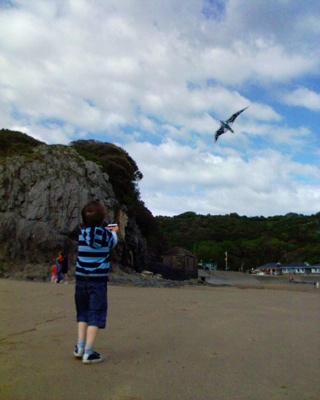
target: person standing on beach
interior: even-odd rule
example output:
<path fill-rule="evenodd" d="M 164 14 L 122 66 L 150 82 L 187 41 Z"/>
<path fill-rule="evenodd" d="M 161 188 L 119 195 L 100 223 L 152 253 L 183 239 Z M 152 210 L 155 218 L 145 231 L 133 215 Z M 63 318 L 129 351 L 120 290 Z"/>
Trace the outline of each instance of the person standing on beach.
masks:
<path fill-rule="evenodd" d="M 63 278 L 64 283 L 67 284 L 68 284 L 68 257 L 64 252 L 63 254 L 63 259 L 62 264 L 61 271 Z"/>
<path fill-rule="evenodd" d="M 98 202 L 92 201 L 85 206 L 82 210 L 82 218 L 84 226 L 79 234 L 78 253 L 76 268 L 76 276 L 75 299 L 77 316 L 78 336 L 78 340 L 73 354 L 77 358 L 82 358 L 82 362 L 86 364 L 97 363 L 103 361 L 103 356 L 94 351 L 94 346 L 99 330 L 106 327 L 107 310 L 108 306 L 107 295 L 107 285 L 110 266 L 110 250 L 117 245 L 117 236 L 118 226 L 107 228 L 103 226 L 106 215 L 106 210 L 105 206 Z"/>
<path fill-rule="evenodd" d="M 63 281 L 62 268 L 64 259 L 64 255 L 62 251 L 61 252 L 60 250 L 59 255 L 56 260 L 57 272 L 57 283 L 61 283 L 59 282 Z"/>

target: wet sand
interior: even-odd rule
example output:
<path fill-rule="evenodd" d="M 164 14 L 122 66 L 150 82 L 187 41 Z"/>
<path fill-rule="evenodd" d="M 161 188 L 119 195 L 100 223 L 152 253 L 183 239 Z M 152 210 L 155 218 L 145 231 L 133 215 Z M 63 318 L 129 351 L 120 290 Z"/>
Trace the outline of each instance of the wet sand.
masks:
<path fill-rule="evenodd" d="M 320 290 L 310 285 L 302 288 L 277 285 L 265 285 L 257 287 L 214 287 L 144 288 L 128 286 L 109 286 L 109 312 L 107 329 L 100 331 L 95 349 L 104 355 L 105 362 L 93 365 L 84 365 L 72 355 L 76 337 L 75 309 L 73 297 L 74 283 L 68 285 L 7 280 L 0 280 L 0 400 L 36 399 L 145 400 L 198 400 L 223 399 L 227 400 L 320 399 L 319 365 L 320 357 Z"/>

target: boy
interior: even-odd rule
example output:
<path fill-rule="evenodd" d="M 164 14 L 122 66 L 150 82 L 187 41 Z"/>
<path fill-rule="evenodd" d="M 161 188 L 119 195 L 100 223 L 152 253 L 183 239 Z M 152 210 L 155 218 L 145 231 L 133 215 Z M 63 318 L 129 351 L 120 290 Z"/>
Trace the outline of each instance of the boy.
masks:
<path fill-rule="evenodd" d="M 94 344 L 98 334 L 99 329 L 104 329 L 106 325 L 107 309 L 108 305 L 107 300 L 107 286 L 110 263 L 110 250 L 117 245 L 117 235 L 118 227 L 107 228 L 103 226 L 106 214 L 106 208 L 101 204 L 93 200 L 82 209 L 82 218 L 84 225 L 79 235 L 78 254 L 76 269 L 76 277 L 75 300 L 77 313 L 78 333 L 78 341 L 74 351 L 74 356 L 78 358 L 82 358 L 83 363 L 88 364 L 104 361 L 102 355 L 94 351 Z"/>

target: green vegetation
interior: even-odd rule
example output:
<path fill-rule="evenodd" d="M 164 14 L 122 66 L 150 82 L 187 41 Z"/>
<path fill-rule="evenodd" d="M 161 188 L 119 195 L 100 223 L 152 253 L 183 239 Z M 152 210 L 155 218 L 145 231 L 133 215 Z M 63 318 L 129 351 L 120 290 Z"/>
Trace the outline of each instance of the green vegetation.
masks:
<path fill-rule="evenodd" d="M 34 147 L 38 146 L 44 143 L 37 140 L 23 133 L 9 130 L 5 129 L 1 129 L 0 132 L 1 143 L 0 150 L 0 157 L 10 157 L 20 155 L 28 155 L 33 152 Z"/>
<path fill-rule="evenodd" d="M 128 154 L 125 150 L 111 143 L 104 143 L 92 140 L 81 140 L 72 142 L 71 146 L 76 149 L 78 153 L 84 157 L 85 159 L 93 161 L 100 165 L 103 171 L 108 174 L 115 193 L 120 203 L 126 205 L 130 213 L 133 210 L 140 199 L 140 194 L 138 188 L 138 183 L 143 177 L 135 162 Z"/>
<path fill-rule="evenodd" d="M 167 248 L 181 246 L 196 254 L 199 260 L 217 262 L 219 269 L 224 269 L 226 264 L 224 252 L 228 251 L 228 266 L 233 270 L 245 270 L 257 267 L 269 262 L 280 262 L 284 265 L 296 261 L 305 261 L 312 265 L 320 262 L 320 214 L 305 216 L 291 213 L 285 216 L 263 217 L 241 217 L 235 213 L 223 216 L 201 215 L 192 212 L 188 212 L 174 217 L 155 217 L 167 241 Z"/>

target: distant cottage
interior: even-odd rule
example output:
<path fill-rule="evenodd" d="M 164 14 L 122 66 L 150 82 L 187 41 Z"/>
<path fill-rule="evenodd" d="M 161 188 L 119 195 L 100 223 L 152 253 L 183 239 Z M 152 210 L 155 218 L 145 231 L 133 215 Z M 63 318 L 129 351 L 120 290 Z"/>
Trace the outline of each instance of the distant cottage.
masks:
<path fill-rule="evenodd" d="M 175 247 L 163 253 L 162 256 L 163 263 L 172 266 L 173 269 L 180 272 L 180 276 L 182 276 L 186 279 L 196 279 L 198 276 L 198 269 L 197 271 L 198 260 L 196 256 L 187 250 L 179 247 Z"/>
<path fill-rule="evenodd" d="M 268 263 L 261 266 L 253 272 L 259 274 L 275 275 L 296 274 L 320 274 L 320 265 L 314 265 L 310 266 L 307 262 L 293 262 L 283 266 L 279 263 Z"/>

